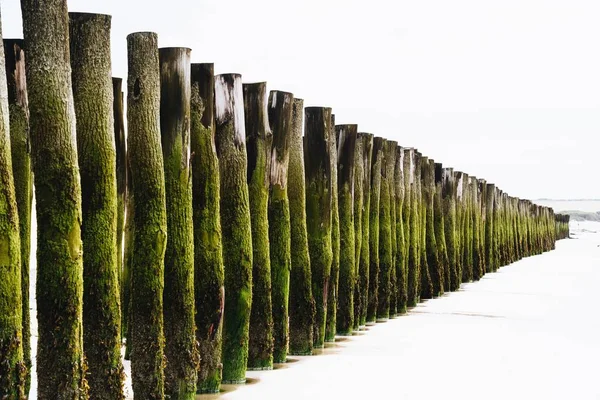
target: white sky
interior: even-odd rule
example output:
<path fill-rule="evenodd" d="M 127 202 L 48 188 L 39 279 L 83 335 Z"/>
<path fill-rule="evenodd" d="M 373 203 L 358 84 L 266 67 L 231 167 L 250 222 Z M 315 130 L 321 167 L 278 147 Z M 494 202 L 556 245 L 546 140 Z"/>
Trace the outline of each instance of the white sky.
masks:
<path fill-rule="evenodd" d="M 332 106 L 338 123 L 358 123 L 359 129 L 397 140 L 402 146 L 414 146 L 435 160 L 493 182 L 509 193 L 523 198 L 600 198 L 600 186 L 597 181 L 600 121 L 600 4 L 597 0 L 485 0 L 357 1 L 307 0 L 301 1 L 267 0 L 69 0 L 69 10 L 113 14 L 112 48 L 114 76 L 126 77 L 126 34 L 137 31 L 157 31 L 160 46 L 184 46 L 192 48 L 192 62 L 214 62 L 216 73 L 240 72 L 246 82 L 267 80 L 270 89 L 288 90 L 305 100 L 305 105 Z M 22 37 L 19 0 L 2 1 L 3 37 Z"/>

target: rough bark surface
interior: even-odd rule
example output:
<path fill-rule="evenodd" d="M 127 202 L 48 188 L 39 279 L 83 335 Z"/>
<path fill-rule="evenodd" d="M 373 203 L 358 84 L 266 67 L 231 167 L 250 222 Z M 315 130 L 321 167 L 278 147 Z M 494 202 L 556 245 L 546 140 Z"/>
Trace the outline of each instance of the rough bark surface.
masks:
<path fill-rule="evenodd" d="M 28 56 L 26 67 L 30 116 L 31 140 L 34 180 L 36 196 L 37 238 L 37 283 L 36 287 L 38 330 L 37 370 L 39 399 L 74 399 L 87 397 L 87 386 L 83 353 L 82 311 L 83 303 L 83 275 L 81 229 L 81 192 L 77 156 L 74 109 L 71 80 L 68 15 L 66 0 L 51 0 L 43 2 L 35 0 L 22 0 L 23 30 Z"/>
<path fill-rule="evenodd" d="M 96 399 L 124 399 L 123 389 L 124 375 L 120 352 L 121 344 L 121 321 L 120 296 L 117 260 L 117 210 L 116 163 L 113 110 L 113 90 L 111 74 L 110 32 L 111 26 L 111 17 L 107 15 L 80 13 L 70 13 L 70 46 L 73 88 L 77 133 L 77 146 L 82 192 L 82 222 L 81 237 L 83 244 L 83 340 L 88 369 L 89 396 Z"/>
<path fill-rule="evenodd" d="M 290 237 L 291 249 L 290 291 L 289 302 L 289 330 L 290 338 L 289 353 L 296 355 L 311 355 L 313 348 L 313 333 L 315 317 L 315 304 L 312 294 L 312 284 L 310 260 L 308 249 L 305 181 L 304 158 L 302 138 L 303 118 L 303 99 L 294 99 L 293 105 L 288 174 L 288 192 L 290 212 L 290 223 L 291 233 Z"/>
<path fill-rule="evenodd" d="M 252 268 L 252 306 L 250 320 L 248 359 L 248 368 L 252 370 L 267 370 L 273 368 L 273 327 L 271 285 L 271 272 L 268 213 L 270 180 L 269 175 L 271 159 L 271 149 L 273 138 L 268 119 L 266 82 L 243 85 L 244 99 L 244 112 L 246 136 L 246 148 L 248 159 L 248 183 L 252 236 L 252 249 L 253 253 Z"/>
<path fill-rule="evenodd" d="M 192 64 L 191 69 L 192 92 L 191 99 L 191 134 L 193 209 L 194 241 L 194 279 L 196 318 L 196 337 L 199 344 L 201 359 L 201 367 L 198 374 L 197 393 L 215 393 L 219 391 L 222 375 L 221 352 L 224 299 L 224 271 L 222 251 L 222 235 L 220 217 L 220 192 L 219 163 L 216 152 L 215 141 L 214 92 L 214 64 Z"/>
<path fill-rule="evenodd" d="M 225 268 L 224 283 L 226 296 L 225 301 L 222 353 L 224 383 L 244 383 L 248 356 L 249 327 L 252 299 L 252 261 L 253 257 L 251 221 L 247 180 L 247 162 L 243 91 L 241 75 L 236 74 L 225 74 L 215 76 L 216 133 L 215 138 L 217 154 L 219 158 L 220 182 L 220 196 L 223 254 Z"/>
<path fill-rule="evenodd" d="M 192 202 L 192 177 L 190 133 L 191 80 L 190 61 L 191 50 L 186 48 L 164 48 L 159 50 L 161 86 L 161 106 L 160 110 L 161 134 L 161 141 L 164 163 L 167 221 L 167 243 L 165 255 L 165 286 L 163 302 L 165 329 L 165 354 L 167 361 L 165 372 L 165 394 L 171 399 L 195 399 L 197 376 L 200 361 L 195 333 L 193 215 Z"/>
<path fill-rule="evenodd" d="M 160 69 L 156 33 L 141 32 L 128 35 L 128 93 L 127 98 L 128 146 L 134 204 L 131 210 L 134 234 L 132 243 L 130 325 L 132 384 L 135 398 L 144 399 L 164 399 L 164 371 L 165 367 L 163 321 L 164 260 L 167 238 L 167 223 L 163 156 L 161 148 L 160 121 Z"/>

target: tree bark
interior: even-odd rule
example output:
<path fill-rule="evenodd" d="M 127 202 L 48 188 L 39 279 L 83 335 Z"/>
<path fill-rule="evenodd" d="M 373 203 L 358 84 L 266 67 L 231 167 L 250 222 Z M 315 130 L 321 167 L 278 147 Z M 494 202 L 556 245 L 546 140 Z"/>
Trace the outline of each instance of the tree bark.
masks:
<path fill-rule="evenodd" d="M 338 160 L 337 164 L 338 178 L 337 186 L 340 235 L 340 262 L 336 326 L 337 335 L 351 336 L 355 327 L 354 322 L 354 284 L 356 280 L 355 233 L 354 196 L 355 151 L 357 136 L 357 125 L 337 125 L 335 129 L 338 143 Z"/>
<path fill-rule="evenodd" d="M 13 71 L 16 71 L 15 52 L 21 57 L 20 46 L 8 48 L 8 62 L 5 66 L 4 47 L 0 42 L 0 70 L 9 72 L 0 74 L 0 183 L 0 252 L 0 397 L 8 399 L 21 399 L 25 398 L 27 368 L 24 357 L 22 340 L 23 336 L 22 272 L 20 235 L 19 228 L 19 217 L 11 152 L 10 119 L 6 76 L 11 77 L 11 104 L 13 109 L 24 111 L 21 105 L 15 103 L 16 80 Z M 21 146 L 21 152 L 15 152 L 17 163 L 22 164 L 28 158 L 22 142 L 26 138 L 27 130 L 20 127 L 15 133 L 24 137 L 15 136 L 15 151 Z M 19 170 L 22 165 L 14 165 L 19 173 L 14 176 L 23 179 Z M 26 115 L 20 118 L 26 123 Z"/>
<path fill-rule="evenodd" d="M 370 323 L 375 322 L 377 318 L 378 300 L 379 265 L 380 261 L 379 255 L 380 241 L 380 200 L 382 181 L 381 175 L 383 164 L 385 139 L 376 136 L 373 141 L 370 174 L 370 204 L 369 227 L 369 273 L 367 303 L 367 310 L 366 323 Z"/>
<path fill-rule="evenodd" d="M 317 107 L 310 107 L 305 109 L 305 141 L 304 146 L 306 185 L 306 203 L 308 243 L 312 277 L 313 294 L 316 307 L 313 341 L 315 349 L 324 347 L 327 310 L 327 296 L 333 255 L 331 235 L 332 229 L 332 210 L 331 181 L 332 177 L 331 164 L 331 108 Z"/>
<path fill-rule="evenodd" d="M 26 369 L 25 376 L 25 395 L 28 396 L 31 380 L 31 343 L 29 301 L 30 285 L 29 267 L 30 263 L 31 212 L 33 193 L 30 146 L 29 123 L 29 112 L 26 83 L 24 42 L 20 39 L 4 39 L 4 46 L 5 50 L 9 116 L 10 128 L 10 149 L 12 161 L 12 168 L 19 219 L 21 268 L 22 330 L 23 355 Z"/>
<path fill-rule="evenodd" d="M 160 111 L 161 138 L 164 166 L 167 219 L 167 244 L 165 254 L 165 285 L 163 301 L 165 329 L 165 354 L 167 361 L 165 372 L 165 394 L 171 399 L 195 399 L 197 376 L 200 362 L 195 333 L 193 214 L 192 203 L 192 177 L 190 133 L 191 81 L 190 60 L 191 50 L 186 48 L 161 48 L 159 54 L 161 84 Z"/>
<path fill-rule="evenodd" d="M 288 325 L 289 317 L 288 307 L 289 301 L 291 259 L 290 224 L 290 208 L 288 196 L 288 179 L 289 151 L 291 138 L 293 103 L 293 94 L 280 91 L 271 91 L 268 104 L 269 122 L 273 136 L 273 144 L 271 152 L 270 174 L 269 211 L 269 231 L 273 312 L 274 362 L 281 363 L 286 362 L 289 343 L 289 329 Z"/>
<path fill-rule="evenodd" d="M 248 161 L 248 183 L 252 236 L 252 249 L 253 253 L 252 266 L 252 305 L 250 319 L 248 358 L 248 370 L 268 370 L 273 368 L 273 333 L 271 267 L 270 258 L 269 225 L 268 219 L 271 149 L 273 138 L 268 119 L 266 82 L 243 85 L 244 99 L 244 112 L 246 136 L 246 145 Z"/>
<path fill-rule="evenodd" d="M 295 355 L 311 355 L 313 347 L 313 334 L 315 318 L 315 304 L 312 293 L 312 283 L 310 259 L 308 249 L 304 158 L 302 138 L 303 118 L 303 100 L 295 98 L 293 103 L 289 157 L 288 178 L 288 190 L 290 214 L 290 223 L 291 233 L 290 237 L 291 249 L 290 291 L 289 300 L 289 322 L 290 338 L 289 353 Z"/>
<path fill-rule="evenodd" d="M 224 279 L 226 296 L 225 301 L 222 354 L 224 383 L 244 383 L 248 357 L 249 326 L 252 300 L 252 268 L 253 254 L 249 194 L 247 180 L 248 175 L 246 145 L 243 92 L 241 76 L 237 74 L 225 74 L 215 76 L 216 132 L 216 148 L 219 159 L 220 181 L 220 196 L 223 254 L 225 269 Z"/>
<path fill-rule="evenodd" d="M 131 360 L 133 391 L 136 398 L 147 399 L 164 399 L 164 353 L 163 312 L 164 260 L 167 237 L 167 223 L 163 155 L 161 149 L 160 120 L 160 69 L 156 33 L 142 32 L 128 35 L 128 99 L 127 106 L 129 162 L 132 182 L 132 193 L 135 200 L 131 211 L 134 233 L 131 266 Z"/>
<path fill-rule="evenodd" d="M 325 337 L 325 342 L 331 342 L 335 341 L 337 316 L 337 308 L 339 288 L 340 256 L 340 226 L 338 188 L 338 172 L 337 168 L 338 152 L 338 140 L 335 127 L 335 115 L 331 115 L 330 138 L 331 185 L 330 189 L 331 199 L 331 219 L 332 221 L 331 234 L 332 259 L 330 277 L 328 286 L 327 303 L 327 317 Z"/>
<path fill-rule="evenodd" d="M 26 69 L 29 102 L 34 183 L 36 194 L 37 238 L 37 285 L 36 289 L 38 329 L 37 375 L 39 400 L 87 398 L 82 332 L 83 274 L 81 232 L 81 190 L 77 159 L 75 119 L 71 80 L 68 15 L 66 0 L 50 0 L 42 3 L 34 0 L 22 0 L 23 29 L 28 58 Z"/>
<path fill-rule="evenodd" d="M 381 172 L 381 188 L 379 214 L 379 259 L 377 320 L 387 320 L 390 316 L 391 272 L 393 268 L 392 224 L 391 211 L 391 187 L 393 184 L 393 177 L 395 165 L 395 148 L 398 142 L 386 141 L 383 147 L 383 160 Z"/>
<path fill-rule="evenodd" d="M 124 375 L 120 352 L 121 344 L 121 332 L 120 295 L 117 264 L 117 221 L 116 162 L 113 113 L 113 91 L 111 73 L 110 35 L 111 17 L 107 15 L 80 13 L 70 13 L 70 50 L 77 133 L 77 150 L 81 180 L 82 201 L 83 283 L 83 341 L 88 370 L 89 395 L 98 399 L 124 399 L 123 389 Z"/>
<path fill-rule="evenodd" d="M 199 344 L 201 359 L 201 367 L 198 373 L 197 393 L 218 393 L 222 375 L 221 352 L 224 300 L 224 271 L 222 249 L 222 235 L 220 215 L 220 192 L 219 163 L 216 152 L 215 139 L 214 94 L 214 64 L 191 64 L 192 93 L 191 98 L 191 133 L 194 245 L 194 279 L 196 318 L 196 337 Z"/>

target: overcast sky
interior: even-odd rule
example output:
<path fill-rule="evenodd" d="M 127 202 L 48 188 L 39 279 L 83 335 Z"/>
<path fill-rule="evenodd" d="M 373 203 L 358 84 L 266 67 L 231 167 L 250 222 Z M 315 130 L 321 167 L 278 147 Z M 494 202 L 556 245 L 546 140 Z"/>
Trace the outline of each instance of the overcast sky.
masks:
<path fill-rule="evenodd" d="M 215 62 L 215 73 L 239 72 L 246 82 L 267 81 L 270 89 L 291 91 L 307 105 L 332 106 L 338 123 L 358 123 L 359 129 L 396 140 L 403 146 L 412 146 L 445 165 L 491 181 L 512 195 L 524 198 L 600 198 L 598 175 L 600 114 L 600 3 L 596 0 L 424 0 L 418 1 L 346 0 L 342 1 L 314 0 L 294 1 L 270 0 L 69 0 L 69 10 L 112 14 L 113 75 L 126 78 L 126 34 L 137 31 L 157 31 L 160 46 L 183 46 L 192 48 L 192 62 Z M 22 37 L 19 0 L 3 0 L 1 5 L 4 37 Z"/>

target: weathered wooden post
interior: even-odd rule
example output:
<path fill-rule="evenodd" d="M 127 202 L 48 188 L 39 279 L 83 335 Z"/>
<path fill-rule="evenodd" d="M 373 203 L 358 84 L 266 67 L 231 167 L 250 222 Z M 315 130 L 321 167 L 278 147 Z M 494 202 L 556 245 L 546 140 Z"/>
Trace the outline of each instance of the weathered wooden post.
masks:
<path fill-rule="evenodd" d="M 196 337 L 199 344 L 201 367 L 198 373 L 197 393 L 215 393 L 219 391 L 222 375 L 221 352 L 224 303 L 224 271 L 222 249 L 222 236 L 220 214 L 220 194 L 219 161 L 217 157 L 215 141 L 214 76 L 214 65 L 209 63 L 191 65 L 191 119 L 192 183 L 194 239 L 194 276 Z"/>
<path fill-rule="evenodd" d="M 390 316 L 391 271 L 393 267 L 392 227 L 391 208 L 391 187 L 393 184 L 393 176 L 395 164 L 395 148 L 398 142 L 390 141 L 385 141 L 383 148 L 383 152 L 381 174 L 381 184 L 379 214 L 379 262 L 378 285 L 378 295 L 377 320 L 382 321 L 387 320 Z"/>
<path fill-rule="evenodd" d="M 427 228 L 428 214 L 430 193 L 429 188 L 429 161 L 428 157 L 422 156 L 421 153 L 417 153 L 417 168 L 419 191 L 418 189 L 419 199 L 419 244 L 420 266 L 420 283 L 418 292 L 420 295 L 420 299 L 429 299 L 433 297 L 433 285 L 429 268 L 427 253 L 427 235 L 429 230 Z"/>
<path fill-rule="evenodd" d="M 268 105 L 269 122 L 273 136 L 269 176 L 270 183 L 269 202 L 269 232 L 273 312 L 274 362 L 279 363 L 286 362 L 289 343 L 289 299 L 291 262 L 290 213 L 288 194 L 288 180 L 289 150 L 291 138 L 293 103 L 294 98 L 292 93 L 271 90 Z"/>
<path fill-rule="evenodd" d="M 436 241 L 438 268 L 440 276 L 439 295 L 443 294 L 449 287 L 450 273 L 450 268 L 445 235 L 445 217 L 443 207 L 443 199 L 442 195 L 443 187 L 444 170 L 441 163 L 435 163 L 434 168 L 434 181 L 435 185 L 434 200 L 433 204 L 435 237 Z"/>
<path fill-rule="evenodd" d="M 494 248 L 495 244 L 494 231 L 494 204 L 495 184 L 487 183 L 486 186 L 486 215 L 485 238 L 485 244 L 486 272 L 491 272 L 495 271 L 495 266 L 496 264 Z"/>
<path fill-rule="evenodd" d="M 115 150 L 110 41 L 111 17 L 107 15 L 80 13 L 69 13 L 70 23 L 70 53 L 77 136 L 77 150 L 82 192 L 82 222 L 81 237 L 83 244 L 83 340 L 88 369 L 89 393 L 91 397 L 101 399 L 114 399 L 123 398 L 123 369 L 120 352 L 121 344 L 120 284 L 118 280 L 117 249 L 116 155 Z"/>
<path fill-rule="evenodd" d="M 456 187 L 455 196 L 456 220 L 455 222 L 456 232 L 455 242 L 456 246 L 456 263 L 457 281 L 456 290 L 458 290 L 463 281 L 463 273 L 465 260 L 464 259 L 464 249 L 465 245 L 464 234 L 464 174 L 460 171 L 454 171 L 454 179 Z"/>
<path fill-rule="evenodd" d="M 222 352 L 224 383 L 244 383 L 248 356 L 249 325 L 252 300 L 252 266 L 253 257 L 251 221 L 247 180 L 247 158 L 243 92 L 241 74 L 224 74 L 215 76 L 216 132 L 215 139 L 220 171 L 220 197 L 223 255 L 225 270 L 224 278 L 225 298 Z"/>
<path fill-rule="evenodd" d="M 370 207 L 371 201 L 371 168 L 373 149 L 373 135 L 368 133 L 359 133 L 358 136 L 363 142 L 361 155 L 363 167 L 363 175 L 355 177 L 362 180 L 363 193 L 362 194 L 363 198 L 361 214 L 362 233 L 360 259 L 358 267 L 358 280 L 357 285 L 359 288 L 359 326 L 365 326 L 367 317 L 369 287 L 370 265 L 370 219 L 371 211 Z"/>
<path fill-rule="evenodd" d="M 396 310 L 398 314 L 403 314 L 407 312 L 407 307 L 408 259 L 404 220 L 404 205 L 406 196 L 404 167 L 405 165 L 405 151 L 401 146 L 396 146 L 396 159 L 394 176 L 394 180 L 396 199 L 396 221 L 395 232 L 397 245 L 397 249 L 395 262 L 396 274 Z"/>
<path fill-rule="evenodd" d="M 81 231 L 81 192 L 77 158 L 75 123 L 75 113 L 72 93 L 67 5 L 65 0 L 50 0 L 42 3 L 36 0 L 22 0 L 23 32 L 28 53 L 26 67 L 30 116 L 33 169 L 36 192 L 37 239 L 37 278 L 36 295 L 38 307 L 38 343 L 37 362 L 39 399 L 72 398 L 86 396 L 87 386 L 83 353 L 82 311 L 83 295 L 83 276 Z M 13 358 L 1 357 L 5 360 Z"/>
<path fill-rule="evenodd" d="M 163 320 L 164 259 L 167 237 L 167 224 L 163 159 L 160 140 L 160 69 L 156 33 L 139 32 L 128 35 L 128 84 L 127 107 L 128 135 L 127 145 L 132 184 L 132 193 L 135 200 L 131 209 L 134 234 L 131 265 L 131 313 L 130 326 L 132 381 L 135 398 L 153 398 L 162 399 L 164 395 L 164 343 Z"/>
<path fill-rule="evenodd" d="M 437 297 L 444 293 L 444 286 L 443 265 L 439 257 L 439 250 L 436 236 L 435 213 L 434 207 L 436 194 L 435 181 L 435 163 L 433 159 L 428 159 L 424 179 L 426 202 L 426 222 L 425 226 L 426 232 L 426 246 L 427 262 L 432 288 L 431 297 Z"/>
<path fill-rule="evenodd" d="M 454 291 L 458 290 L 459 286 L 457 259 L 456 204 L 456 190 L 455 177 L 453 168 L 444 168 L 443 172 L 442 193 L 442 207 L 444 215 L 444 235 L 446 242 L 448 260 L 449 278 L 446 283 L 446 291 Z"/>
<path fill-rule="evenodd" d="M 332 253 L 332 260 L 329 283 L 328 284 L 325 341 L 331 342 L 335 341 L 337 314 L 337 309 L 339 286 L 340 256 L 340 225 L 339 210 L 338 187 L 338 174 L 337 165 L 338 155 L 337 138 L 335 126 L 335 115 L 332 114 L 330 128 L 330 143 L 331 183 L 330 191 L 331 195 L 331 215 L 332 221 L 331 233 Z"/>
<path fill-rule="evenodd" d="M 319 348 L 324 347 L 326 320 L 328 287 L 332 261 L 332 252 L 331 231 L 332 227 L 331 172 L 331 109 L 323 107 L 307 107 L 305 111 L 305 141 L 304 146 L 306 185 L 306 200 L 308 240 L 312 279 L 313 292 L 316 308 L 316 315 L 313 339 L 314 347 Z"/>
<path fill-rule="evenodd" d="M 356 279 L 355 254 L 354 192 L 355 150 L 357 135 L 357 125 L 337 125 L 335 128 L 339 152 L 337 159 L 338 184 L 336 189 L 338 193 L 340 232 L 340 263 L 336 326 L 337 334 L 342 335 L 351 335 L 354 328 L 354 283 Z"/>
<path fill-rule="evenodd" d="M 485 272 L 485 266 L 483 262 L 483 258 L 481 255 L 482 250 L 481 237 L 481 206 L 480 201 L 481 195 L 479 183 L 477 178 L 472 177 L 471 181 L 472 211 L 472 221 L 473 237 L 472 241 L 473 265 L 473 281 L 479 281 Z"/>
<path fill-rule="evenodd" d="M 311 355 L 313 347 L 313 333 L 315 318 L 315 305 L 312 293 L 312 284 L 310 260 L 308 249 L 304 157 L 302 138 L 303 120 L 303 100 L 295 98 L 293 102 L 288 174 L 288 192 L 290 212 L 291 246 L 290 294 L 289 301 L 289 322 L 290 338 L 289 353 L 296 355 Z"/>
<path fill-rule="evenodd" d="M 485 229 L 487 217 L 487 204 L 486 200 L 487 196 L 487 182 L 483 179 L 479 179 L 477 183 L 478 189 L 477 197 L 478 203 L 477 217 L 479 220 L 479 237 L 477 240 L 479 241 L 478 260 L 480 273 L 482 278 L 486 274 L 487 268 L 485 241 Z"/>
<path fill-rule="evenodd" d="M 27 371 L 23 351 L 23 319 L 21 245 L 19 227 L 19 212 L 16 194 L 11 151 L 10 121 L 7 87 L 7 74 L 11 83 L 11 107 L 15 108 L 16 97 L 14 92 L 17 83 L 15 79 L 16 63 L 15 50 L 21 55 L 20 46 L 9 48 L 8 62 L 5 67 L 4 46 L 0 42 L 0 103 L 0 178 L 2 185 L 0 192 L 0 361 L 0 397 L 8 399 L 26 399 L 26 377 Z M 27 132 L 26 126 L 17 128 L 15 150 L 19 150 L 24 138 L 26 144 Z M 27 160 L 26 148 L 16 152 L 16 162 L 20 164 Z M 26 122 L 26 107 L 25 114 L 21 116 L 21 121 Z M 18 168 L 16 177 L 23 178 Z M 22 169 L 24 165 L 14 165 Z M 26 207 L 28 202 L 22 205 Z"/>
<path fill-rule="evenodd" d="M 355 144 L 354 164 L 353 199 L 353 206 L 355 238 L 355 258 L 353 303 L 354 313 L 354 330 L 357 331 L 360 329 L 361 301 L 361 284 L 359 272 L 361 255 L 362 239 L 363 234 L 362 229 L 362 217 L 364 198 L 364 158 L 363 158 L 365 139 L 357 133 Z"/>
<path fill-rule="evenodd" d="M 190 133 L 191 79 L 190 62 L 191 50 L 187 48 L 160 48 L 159 53 L 161 86 L 160 107 L 160 121 L 165 178 L 167 220 L 167 243 L 165 255 L 164 319 L 165 349 L 167 364 L 165 371 L 165 394 L 172 399 L 194 399 L 196 392 L 197 374 L 200 360 L 195 333 L 193 215 L 192 202 L 192 175 Z"/>
<path fill-rule="evenodd" d="M 379 265 L 380 263 L 379 251 L 380 245 L 380 198 L 382 182 L 381 173 L 383 166 L 385 139 L 376 136 L 373 141 L 370 174 L 370 184 L 369 249 L 370 253 L 369 260 L 369 272 L 367 300 L 367 310 L 366 323 L 373 323 L 377 320 L 378 300 Z"/>
<path fill-rule="evenodd" d="M 33 193 L 30 147 L 29 126 L 29 112 L 26 81 L 24 44 L 22 39 L 4 39 L 5 59 L 10 129 L 10 150 L 12 161 L 12 171 L 14 182 L 16 200 L 19 217 L 19 226 L 21 250 L 21 267 L 22 331 L 23 355 L 26 369 L 25 376 L 25 396 L 29 393 L 31 377 L 31 344 L 29 304 L 30 282 L 29 273 L 30 255 L 31 219 L 31 208 Z"/>
<path fill-rule="evenodd" d="M 416 153 L 414 149 L 410 148 L 405 150 L 405 176 L 406 198 L 404 210 L 405 220 L 404 220 L 406 232 L 405 236 L 407 241 L 408 266 L 407 283 L 407 307 L 414 307 L 418 302 L 419 297 L 418 290 L 420 275 L 419 271 L 420 261 L 420 255 L 418 251 L 419 234 L 418 230 L 419 224 L 418 214 L 417 179 L 416 172 L 417 168 L 416 163 Z"/>
<path fill-rule="evenodd" d="M 462 282 L 469 282 L 473 280 L 473 269 L 472 246 L 473 235 L 472 234 L 471 201 L 470 181 L 471 177 L 467 174 L 463 172 L 462 177 L 462 194 L 461 198 L 462 202 L 461 220 L 462 232 L 461 238 L 462 258 Z"/>
<path fill-rule="evenodd" d="M 265 370 L 272 369 L 273 363 L 273 327 L 271 285 L 271 271 L 269 237 L 268 206 L 270 176 L 271 150 L 273 138 L 268 119 L 266 82 L 243 84 L 244 112 L 246 139 L 246 147 L 248 162 L 247 172 L 252 236 L 252 305 L 250 317 L 248 356 L 248 369 L 255 370 Z"/>
<path fill-rule="evenodd" d="M 390 197 L 390 231 L 392 255 L 392 262 L 390 267 L 389 302 L 389 317 L 392 318 L 396 316 L 397 312 L 397 287 L 396 264 L 397 247 L 396 226 L 396 205 L 397 201 L 396 194 L 396 184 L 395 180 L 396 166 L 396 150 L 398 146 L 398 142 L 388 142 L 394 148 L 388 148 L 389 160 L 394 165 L 387 165 L 390 170 L 388 174 Z"/>

